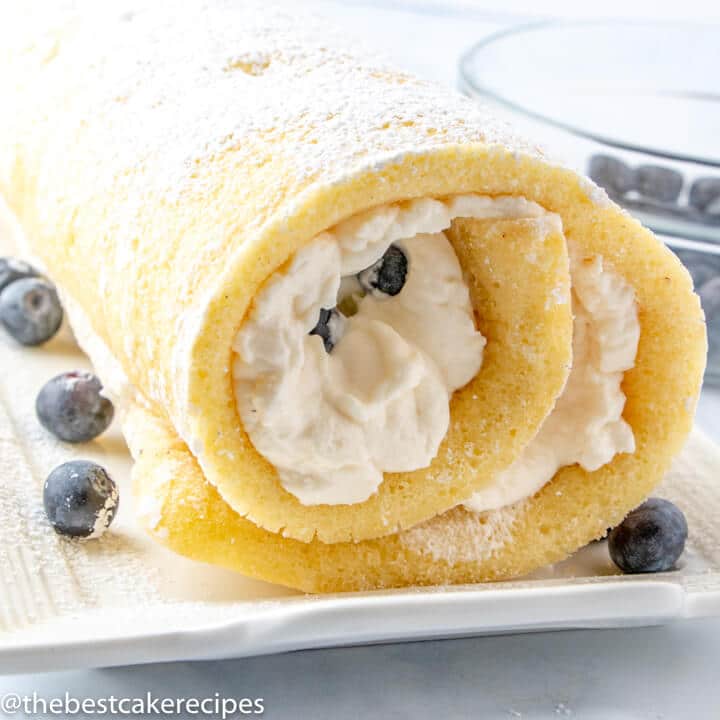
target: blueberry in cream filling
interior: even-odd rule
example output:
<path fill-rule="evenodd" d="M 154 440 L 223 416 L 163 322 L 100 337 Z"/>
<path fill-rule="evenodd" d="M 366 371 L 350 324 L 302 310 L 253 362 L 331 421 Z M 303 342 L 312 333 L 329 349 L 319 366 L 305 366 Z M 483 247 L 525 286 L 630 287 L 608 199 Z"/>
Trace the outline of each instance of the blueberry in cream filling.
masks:
<path fill-rule="evenodd" d="M 330 309 L 321 308 L 316 326 L 310 331 L 310 335 L 318 335 L 322 338 L 326 352 L 330 353 L 338 341 L 344 327 L 345 318 L 357 314 L 359 301 L 367 292 L 394 297 L 401 291 L 405 284 L 408 265 L 407 254 L 395 245 L 391 245 L 382 257 L 371 267 L 355 276 L 342 278 L 339 293 L 338 307 Z"/>
<path fill-rule="evenodd" d="M 321 308 L 318 321 L 314 328 L 310 331 L 309 335 L 318 335 L 322 340 L 326 352 L 330 353 L 338 341 L 343 327 L 343 317 L 336 308 L 329 309 Z"/>
<path fill-rule="evenodd" d="M 380 259 L 369 268 L 358 274 L 358 280 L 363 289 L 367 292 L 384 295 L 395 296 L 403 289 L 406 280 L 408 269 L 407 255 L 396 245 L 391 245 Z"/>

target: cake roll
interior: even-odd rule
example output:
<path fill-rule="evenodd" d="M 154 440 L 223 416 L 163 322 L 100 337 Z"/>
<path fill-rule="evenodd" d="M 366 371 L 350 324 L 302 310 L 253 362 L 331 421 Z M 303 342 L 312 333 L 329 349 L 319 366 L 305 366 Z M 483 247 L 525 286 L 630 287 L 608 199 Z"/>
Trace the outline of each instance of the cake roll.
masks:
<path fill-rule="evenodd" d="M 140 521 L 159 542 L 188 557 L 230 568 L 245 574 L 311 592 L 357 591 L 418 585 L 464 584 L 513 578 L 562 560 L 594 539 L 601 538 L 649 495 L 681 448 L 690 426 L 703 368 L 703 321 L 684 268 L 645 230 L 650 245 L 626 255 L 623 236 L 608 241 L 601 253 L 582 242 L 571 242 L 572 303 L 574 312 L 573 363 L 569 378 L 550 415 L 516 461 L 495 476 L 493 481 L 453 509 L 393 535 L 357 542 L 301 542 L 262 530 L 233 511 L 202 475 L 195 459 L 167 424 L 146 409 L 135 405 L 126 422 L 127 438 L 136 461 L 134 475 Z M 471 240 L 477 224 L 462 220 L 451 231 L 461 243 Z"/>
<path fill-rule="evenodd" d="M 702 313 L 687 272 L 666 248 L 587 179 L 556 163 L 468 99 L 400 71 L 295 6 L 199 0 L 187 3 L 29 5 L 3 32 L 0 92 L 12 99 L 12 111 L 1 116 L 0 188 L 26 231 L 32 251 L 58 285 L 76 336 L 124 410 L 123 428 L 134 456 L 138 516 L 155 538 L 182 554 L 306 590 L 342 590 L 510 577 L 565 556 L 621 518 L 658 483 L 691 426 L 704 365 L 706 339 Z"/>

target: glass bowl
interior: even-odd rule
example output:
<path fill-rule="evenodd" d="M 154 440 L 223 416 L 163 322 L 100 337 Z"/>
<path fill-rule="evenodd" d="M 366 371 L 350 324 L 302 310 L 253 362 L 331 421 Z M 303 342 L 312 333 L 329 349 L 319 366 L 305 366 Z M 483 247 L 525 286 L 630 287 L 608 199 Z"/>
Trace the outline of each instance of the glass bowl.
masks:
<path fill-rule="evenodd" d="M 460 89 L 492 106 L 493 111 L 509 120 L 521 132 L 537 141 L 563 162 L 588 175 L 637 218 L 661 235 L 690 270 L 707 316 L 710 347 L 706 379 L 720 383 L 720 28 L 709 26 L 618 21 L 576 22 L 545 22 L 519 27 L 490 36 L 467 51 L 460 60 Z"/>

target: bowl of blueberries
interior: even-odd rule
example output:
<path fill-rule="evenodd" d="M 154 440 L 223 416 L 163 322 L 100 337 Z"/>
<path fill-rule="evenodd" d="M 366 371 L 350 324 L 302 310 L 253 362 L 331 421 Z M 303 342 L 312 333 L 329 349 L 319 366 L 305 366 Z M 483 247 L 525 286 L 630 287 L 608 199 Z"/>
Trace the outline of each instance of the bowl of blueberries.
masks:
<path fill-rule="evenodd" d="M 690 270 L 708 322 L 709 349 L 706 382 L 720 384 L 720 131 L 720 46 L 715 28 L 679 23 L 608 21 L 586 22 L 543 22 L 503 31 L 474 45 L 460 60 L 460 85 L 464 92 L 492 106 L 493 112 L 509 119 L 518 130 L 537 139 L 557 157 L 594 180 L 612 198 L 658 234 Z"/>

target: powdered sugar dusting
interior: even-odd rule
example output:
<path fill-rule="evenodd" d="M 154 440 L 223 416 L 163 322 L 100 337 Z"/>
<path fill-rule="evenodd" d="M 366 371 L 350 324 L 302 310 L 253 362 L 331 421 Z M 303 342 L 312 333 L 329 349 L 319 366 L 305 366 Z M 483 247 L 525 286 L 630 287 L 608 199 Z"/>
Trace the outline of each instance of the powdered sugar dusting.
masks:
<path fill-rule="evenodd" d="M 113 488 L 112 492 L 105 502 L 98 515 L 94 524 L 92 533 L 88 536 L 87 540 L 93 540 L 102 536 L 108 529 L 114 517 L 119 501 L 119 493 L 117 488 Z"/>
<path fill-rule="evenodd" d="M 595 205 L 602 208 L 612 205 L 612 202 L 604 189 L 599 186 L 587 177 L 581 176 L 579 178 L 580 185 L 590 201 Z"/>
<path fill-rule="evenodd" d="M 716 532 L 717 520 L 720 515 L 720 495 L 717 490 L 720 473 L 720 452 L 714 442 L 696 430 L 688 439 L 683 452 L 676 457 L 669 472 L 654 494 L 675 502 L 685 513 L 689 528 L 689 545 L 699 555 L 709 560 L 720 569 L 720 538 Z"/>
<path fill-rule="evenodd" d="M 53 117 L 52 135 L 57 137 L 82 124 L 89 124 L 95 146 L 107 159 L 94 170 L 100 183 L 117 182 L 117 169 L 146 165 L 145 181 L 175 197 L 199 181 L 197 167 L 231 151 L 241 166 L 262 165 L 268 159 L 248 156 L 258 145 L 247 140 L 261 135 L 271 145 L 282 138 L 282 147 L 292 147 L 292 154 L 282 159 L 299 186 L 311 181 L 334 182 L 362 165 L 379 167 L 404 155 L 455 142 L 480 141 L 532 152 L 532 146 L 516 137 L 505 124 L 493 118 L 474 101 L 447 92 L 443 87 L 404 74 L 354 40 L 303 9 L 300 19 L 296 3 L 267 4 L 261 0 L 172 3 L 165 0 L 131 3 L 136 9 L 129 17 L 124 2 L 98 4 L 77 0 L 48 6 L 42 14 L 60 17 L 60 29 L 50 33 L 56 47 L 41 86 L 24 88 L 22 92 L 48 93 L 53 74 L 84 67 L 92 57 L 93 72 L 82 74 L 82 95 L 65 97 L 62 118 Z M 19 58 L 21 63 L 31 62 L 47 52 L 40 42 Z M 106 119 L 111 115 L 114 135 L 108 143 Z M 281 199 L 267 197 L 267 206 L 274 207 Z M 112 177 L 103 177 L 103 167 L 112 169 Z"/>

